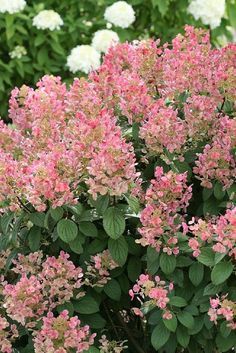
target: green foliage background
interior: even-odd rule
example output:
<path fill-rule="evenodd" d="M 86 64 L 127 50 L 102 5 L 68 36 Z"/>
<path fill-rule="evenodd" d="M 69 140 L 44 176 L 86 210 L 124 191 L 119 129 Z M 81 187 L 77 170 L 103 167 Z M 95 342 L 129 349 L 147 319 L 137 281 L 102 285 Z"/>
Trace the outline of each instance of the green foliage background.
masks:
<path fill-rule="evenodd" d="M 90 44 L 94 32 L 107 26 L 103 16 L 106 7 L 112 4 L 116 0 L 47 0 L 43 2 L 39 0 L 28 0 L 27 5 L 23 12 L 16 14 L 0 14 L 0 114 L 6 121 L 9 95 L 11 89 L 22 84 L 33 85 L 45 74 L 59 75 L 68 83 L 72 81 L 74 75 L 67 70 L 66 59 L 72 48 L 80 44 Z M 196 22 L 192 16 L 187 13 L 188 0 L 129 0 L 128 2 L 133 6 L 136 13 L 136 21 L 129 29 L 113 28 L 119 35 L 121 41 L 152 37 L 159 37 L 164 41 L 170 40 L 178 33 L 182 31 L 185 24 L 204 27 L 200 21 Z M 39 30 L 32 26 L 32 19 L 42 9 L 52 9 L 58 12 L 63 19 L 64 25 L 59 31 Z M 228 40 L 232 40 L 232 35 L 227 26 L 232 26 L 236 28 L 236 0 L 227 0 L 226 18 L 222 19 L 221 26 L 211 32 L 213 43 L 217 44 L 217 37 L 224 34 Z M 28 54 L 20 59 L 11 59 L 9 55 L 16 45 L 24 45 Z M 92 21 L 92 26 L 86 25 L 85 21 Z"/>

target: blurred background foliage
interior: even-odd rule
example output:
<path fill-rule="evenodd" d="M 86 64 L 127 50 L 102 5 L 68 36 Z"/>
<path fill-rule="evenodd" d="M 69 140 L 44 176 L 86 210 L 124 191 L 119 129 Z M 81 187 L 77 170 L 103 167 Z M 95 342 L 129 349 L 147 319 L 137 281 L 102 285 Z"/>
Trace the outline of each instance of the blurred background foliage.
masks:
<path fill-rule="evenodd" d="M 103 17 L 106 7 L 112 4 L 116 0 L 44 0 L 28 0 L 27 5 L 22 12 L 15 14 L 0 13 L 0 116 L 7 121 L 7 110 L 10 91 L 16 86 L 27 85 L 34 85 L 42 75 L 49 74 L 60 75 L 66 83 L 70 83 L 75 75 L 70 72 L 66 66 L 66 60 L 72 48 L 80 44 L 90 44 L 93 35 L 97 30 L 106 28 L 106 22 Z M 136 14 L 136 20 L 130 28 L 124 29 L 113 26 L 112 30 L 117 32 L 121 41 L 153 37 L 161 39 L 162 43 L 171 40 L 177 33 L 182 32 L 185 24 L 189 24 L 199 27 L 206 27 L 199 21 L 195 20 L 187 11 L 189 0 L 129 0 L 128 3 L 132 5 Z M 233 40 L 232 27 L 236 29 L 236 0 L 227 0 L 226 12 L 220 26 L 211 31 L 213 45 L 220 45 Z M 52 31 L 48 30 L 40 30 L 32 26 L 32 19 L 42 9 L 55 10 L 63 18 L 64 24 L 61 30 Z M 20 58 L 11 58 L 9 54 L 17 45 L 24 46 L 27 53 Z"/>

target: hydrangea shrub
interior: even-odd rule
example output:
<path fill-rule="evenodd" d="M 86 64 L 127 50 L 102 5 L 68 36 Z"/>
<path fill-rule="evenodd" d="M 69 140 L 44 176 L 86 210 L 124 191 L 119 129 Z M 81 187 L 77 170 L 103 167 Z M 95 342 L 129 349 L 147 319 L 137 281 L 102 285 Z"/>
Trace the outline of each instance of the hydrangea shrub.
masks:
<path fill-rule="evenodd" d="M 212 42 L 216 45 L 222 45 L 228 40 L 232 40 L 232 30 L 236 28 L 236 0 L 130 0 L 126 1 L 106 0 L 69 0 L 65 1 L 55 0 L 10 0 L 0 0 L 0 30 L 1 34 L 0 43 L 0 99 L 2 103 L 0 107 L 0 114 L 6 121 L 7 117 L 7 104 L 12 87 L 20 86 L 24 83 L 33 86 L 43 75 L 48 74 L 60 75 L 64 82 L 71 83 L 74 76 L 84 75 L 92 69 L 96 69 L 100 64 L 100 53 L 106 52 L 108 47 L 114 42 L 147 38 L 160 38 L 164 41 L 168 41 L 181 31 L 185 23 L 197 26 L 205 26 L 211 29 Z"/>
<path fill-rule="evenodd" d="M 87 352 L 91 353 L 214 352 L 231 352 L 236 343 L 236 290 L 235 286 L 236 232 L 236 169 L 235 165 L 236 135 L 235 101 L 236 45 L 230 44 L 223 49 L 212 49 L 208 32 L 186 26 L 184 35 L 178 35 L 170 44 L 160 45 L 159 41 L 150 40 L 129 44 L 118 44 L 109 49 L 100 68 L 90 73 L 88 79 L 76 79 L 68 90 L 58 77 L 44 76 L 34 89 L 25 85 L 12 91 L 9 112 L 13 125 L 1 123 L 0 144 L 0 200 L 1 204 L 0 271 L 0 348 L 2 353 L 54 353 Z"/>

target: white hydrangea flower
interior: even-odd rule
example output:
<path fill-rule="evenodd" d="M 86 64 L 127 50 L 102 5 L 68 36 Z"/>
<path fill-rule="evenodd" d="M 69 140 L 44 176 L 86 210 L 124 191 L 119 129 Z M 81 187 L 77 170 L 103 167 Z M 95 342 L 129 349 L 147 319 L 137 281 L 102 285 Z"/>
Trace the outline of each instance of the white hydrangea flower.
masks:
<path fill-rule="evenodd" d="M 70 71 L 74 73 L 78 71 L 81 71 L 85 73 L 89 73 L 90 71 L 98 69 L 100 65 L 100 54 L 96 49 L 89 45 L 78 45 L 78 46 L 72 49 L 70 54 L 67 58 L 67 67 L 68 65 Z"/>
<path fill-rule="evenodd" d="M 24 46 L 17 45 L 9 54 L 9 55 L 11 58 L 12 59 L 16 58 L 20 59 L 23 56 L 27 54 L 27 52 Z"/>
<path fill-rule="evenodd" d="M 225 0 L 192 0 L 188 8 L 188 12 L 192 14 L 195 19 L 197 20 L 201 19 L 202 23 L 206 25 L 208 25 L 213 29 L 219 26 L 221 22 L 222 17 L 224 16 L 225 10 Z"/>
<path fill-rule="evenodd" d="M 117 26 L 122 28 L 126 28 L 130 26 L 135 20 L 135 13 L 131 5 L 124 1 L 118 1 L 106 8 L 104 16 L 105 20 Z"/>
<path fill-rule="evenodd" d="M 106 53 L 109 48 L 112 44 L 117 44 L 115 43 L 119 42 L 119 38 L 116 32 L 112 31 L 113 30 L 103 29 L 105 30 L 100 30 L 96 32 L 95 33 L 92 41 L 92 45 L 97 51 Z"/>
<path fill-rule="evenodd" d="M 53 10 L 41 10 L 33 19 L 33 27 L 34 25 L 37 29 L 41 29 L 43 30 L 48 29 L 52 31 L 55 30 L 59 30 L 62 25 L 63 25 L 63 21 L 59 14 Z"/>
<path fill-rule="evenodd" d="M 25 8 L 26 4 L 26 1 L 24 0 L 0 0 L 0 13 L 8 13 L 13 14 L 21 11 Z"/>

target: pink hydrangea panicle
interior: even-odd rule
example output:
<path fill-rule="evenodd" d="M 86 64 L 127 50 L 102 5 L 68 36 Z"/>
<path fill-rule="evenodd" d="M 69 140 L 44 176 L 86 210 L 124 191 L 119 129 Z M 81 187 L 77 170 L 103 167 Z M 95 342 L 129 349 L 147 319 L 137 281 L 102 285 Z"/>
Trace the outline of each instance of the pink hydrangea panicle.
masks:
<path fill-rule="evenodd" d="M 88 350 L 90 346 L 94 343 L 94 339 L 97 334 L 91 334 L 89 330 L 89 326 L 81 326 L 81 323 L 77 316 L 72 317 L 70 318 L 66 309 L 60 313 L 58 317 L 54 317 L 53 312 L 48 312 L 47 316 L 43 318 L 43 324 L 41 330 L 35 332 L 35 336 L 33 340 L 34 344 L 35 353 L 46 353 L 50 352 L 55 353 L 65 353 L 73 349 L 77 353 L 81 353 Z"/>
<path fill-rule="evenodd" d="M 168 286 L 165 281 L 161 280 L 159 276 L 156 276 L 153 281 L 149 275 L 141 274 L 133 287 L 129 292 L 132 301 L 136 296 L 141 304 L 141 310 L 138 308 L 133 308 L 133 312 L 137 315 L 143 317 L 142 307 L 146 301 L 149 305 L 153 305 L 157 307 L 162 310 L 163 314 L 163 318 L 171 320 L 172 316 L 168 309 L 169 298 L 168 296 L 174 287 L 172 282 Z"/>
<path fill-rule="evenodd" d="M 13 352 L 12 343 L 19 335 L 18 336 L 18 331 L 16 327 L 16 325 L 8 323 L 7 319 L 1 315 L 0 316 L 0 347 L 1 353 L 11 353 Z"/>
<path fill-rule="evenodd" d="M 85 284 L 89 286 L 98 286 L 103 287 L 110 279 L 110 271 L 111 271 L 119 266 L 113 259 L 111 255 L 109 250 L 105 250 L 101 253 L 99 253 L 93 256 L 91 256 L 90 262 L 87 266 L 87 270 L 85 274 Z"/>
<path fill-rule="evenodd" d="M 171 171 L 164 173 L 162 167 L 156 167 L 155 174 L 156 179 L 151 180 L 151 185 L 146 191 L 145 199 L 146 205 L 140 216 L 142 226 L 139 230 L 142 237 L 135 242 L 137 242 L 144 246 L 149 245 L 154 248 L 159 252 L 161 249 L 170 256 L 172 254 L 177 255 L 179 251 L 178 246 L 178 239 L 175 233 L 182 227 L 183 217 L 177 212 L 185 211 L 188 205 L 192 195 L 192 187 L 187 185 L 187 177 L 186 173 L 182 174 L 177 174 Z"/>
<path fill-rule="evenodd" d="M 225 295 L 220 297 L 214 298 L 210 298 L 210 309 L 208 310 L 208 314 L 210 318 L 210 321 L 212 321 L 216 324 L 217 324 L 217 320 L 222 320 L 222 319 L 226 321 L 228 327 L 232 330 L 236 330 L 236 303 L 228 299 L 227 300 L 227 295 Z"/>

